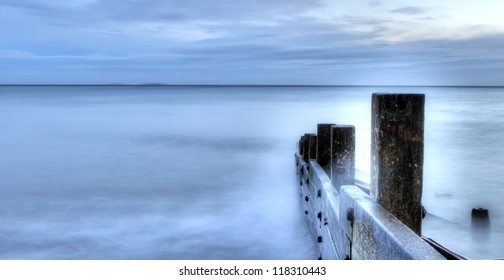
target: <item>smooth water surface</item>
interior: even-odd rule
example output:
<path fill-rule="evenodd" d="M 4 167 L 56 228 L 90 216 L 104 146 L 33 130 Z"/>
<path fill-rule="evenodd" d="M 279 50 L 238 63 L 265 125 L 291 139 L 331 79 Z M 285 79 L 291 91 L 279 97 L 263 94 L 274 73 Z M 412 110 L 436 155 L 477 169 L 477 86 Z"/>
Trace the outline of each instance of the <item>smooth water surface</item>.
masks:
<path fill-rule="evenodd" d="M 0 259 L 315 259 L 312 239 L 308 232 L 301 209 L 294 165 L 296 142 L 303 133 L 316 131 L 316 123 L 355 124 L 357 136 L 357 168 L 369 173 L 370 133 L 370 101 L 372 92 L 426 92 L 425 162 L 424 173 L 424 203 L 430 214 L 424 224 L 424 234 L 470 258 L 499 258 L 504 257 L 504 156 L 504 94 L 503 88 L 287 87 L 248 87 L 78 86 L 12 87 L 0 87 L 0 238 Z M 485 228 L 471 226 L 471 207 L 485 207 L 490 210 L 491 224 Z"/>

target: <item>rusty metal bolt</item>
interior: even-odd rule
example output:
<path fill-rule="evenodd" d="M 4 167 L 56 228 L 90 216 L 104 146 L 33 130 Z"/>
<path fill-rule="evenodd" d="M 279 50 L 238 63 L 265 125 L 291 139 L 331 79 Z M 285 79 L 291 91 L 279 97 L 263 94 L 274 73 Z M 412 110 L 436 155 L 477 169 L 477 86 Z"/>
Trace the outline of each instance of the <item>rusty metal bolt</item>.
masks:
<path fill-rule="evenodd" d="M 353 222 L 355 218 L 354 214 L 354 210 L 353 208 L 349 208 L 346 213 L 347 219 L 348 221 Z"/>
<path fill-rule="evenodd" d="M 422 219 L 424 219 L 426 217 L 427 213 L 427 212 L 426 208 L 422 205 L 421 209 Z"/>

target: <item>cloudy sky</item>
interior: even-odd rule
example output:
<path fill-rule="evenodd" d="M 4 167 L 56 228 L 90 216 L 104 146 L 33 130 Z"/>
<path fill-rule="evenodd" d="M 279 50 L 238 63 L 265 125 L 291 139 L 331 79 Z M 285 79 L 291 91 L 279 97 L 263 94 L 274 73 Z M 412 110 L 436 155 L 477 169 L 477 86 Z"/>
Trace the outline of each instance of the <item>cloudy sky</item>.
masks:
<path fill-rule="evenodd" d="M 350 0 L 123 0 L 0 0 L 0 83 L 133 83 L 204 84 L 306 84 L 339 85 L 504 85 L 504 0 L 430 0 L 416 1 L 402 0 L 372 1 Z"/>

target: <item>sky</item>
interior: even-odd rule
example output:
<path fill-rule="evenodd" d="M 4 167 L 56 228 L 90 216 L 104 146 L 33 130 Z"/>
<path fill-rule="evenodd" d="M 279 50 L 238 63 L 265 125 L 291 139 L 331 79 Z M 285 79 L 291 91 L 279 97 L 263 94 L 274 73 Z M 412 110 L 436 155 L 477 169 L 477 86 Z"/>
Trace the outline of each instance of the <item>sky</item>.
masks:
<path fill-rule="evenodd" d="M 353 0 L 201 0 L 65 0 L 0 0 L 0 84 L 135 84 L 150 83 L 185 84 L 306 85 L 445 85 L 504 86 L 504 0 L 426 0 L 420 1 L 398 0 L 367 1 Z"/>

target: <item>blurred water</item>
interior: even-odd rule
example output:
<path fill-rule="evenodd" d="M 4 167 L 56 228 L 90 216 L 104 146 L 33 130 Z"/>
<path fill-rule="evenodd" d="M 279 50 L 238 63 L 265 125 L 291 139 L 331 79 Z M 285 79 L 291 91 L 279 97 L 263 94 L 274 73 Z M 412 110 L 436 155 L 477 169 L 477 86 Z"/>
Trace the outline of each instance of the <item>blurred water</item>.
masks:
<path fill-rule="evenodd" d="M 504 255 L 503 181 L 504 157 L 504 88 L 296 87 L 49 87 L 0 87 L 0 198 L 0 259 L 314 259 L 313 241 L 308 233 L 300 205 L 293 158 L 299 136 L 307 132 L 315 132 L 317 122 L 332 122 L 355 125 L 357 136 L 357 168 L 369 172 L 370 122 L 370 96 L 372 92 L 426 92 L 425 167 L 424 202 L 430 214 L 424 225 L 424 234 L 464 255 L 474 258 L 498 258 Z M 491 225 L 487 228 L 472 228 L 470 216 L 472 206 L 490 208 Z"/>

